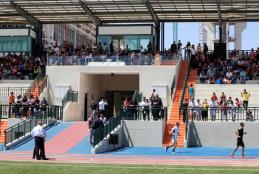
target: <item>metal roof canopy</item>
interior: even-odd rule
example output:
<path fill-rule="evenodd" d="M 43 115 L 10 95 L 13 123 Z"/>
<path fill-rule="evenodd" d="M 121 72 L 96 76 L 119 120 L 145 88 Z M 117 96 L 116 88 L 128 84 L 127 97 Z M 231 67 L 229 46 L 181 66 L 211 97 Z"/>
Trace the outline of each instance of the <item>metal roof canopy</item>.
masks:
<path fill-rule="evenodd" d="M 151 22 L 157 25 L 158 22 L 218 22 L 221 15 L 223 21 L 235 22 L 242 21 L 259 21 L 259 0 L 0 0 L 0 24 L 25 24 L 29 23 L 35 25 L 41 24 L 66 23 L 79 23 L 92 22 L 98 25 L 109 23 L 139 23 Z M 219 6 L 221 10 L 217 10 Z"/>

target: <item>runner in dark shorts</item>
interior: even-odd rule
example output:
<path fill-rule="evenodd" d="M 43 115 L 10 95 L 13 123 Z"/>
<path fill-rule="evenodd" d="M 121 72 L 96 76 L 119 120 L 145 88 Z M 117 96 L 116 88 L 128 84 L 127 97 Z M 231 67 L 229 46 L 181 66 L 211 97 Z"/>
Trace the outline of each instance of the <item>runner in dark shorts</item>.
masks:
<path fill-rule="evenodd" d="M 234 157 L 235 152 L 236 152 L 241 145 L 242 148 L 242 157 L 244 157 L 245 143 L 244 145 L 243 136 L 243 135 L 248 133 L 244 132 L 244 126 L 245 126 L 243 122 L 241 122 L 240 125 L 241 128 L 237 130 L 236 134 L 237 136 L 237 146 L 231 155 L 231 157 Z"/>

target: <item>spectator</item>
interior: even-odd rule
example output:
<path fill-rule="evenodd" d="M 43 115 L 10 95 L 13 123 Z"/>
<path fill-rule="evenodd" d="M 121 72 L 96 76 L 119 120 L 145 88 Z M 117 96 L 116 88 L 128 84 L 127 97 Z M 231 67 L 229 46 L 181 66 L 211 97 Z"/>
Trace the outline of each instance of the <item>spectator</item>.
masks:
<path fill-rule="evenodd" d="M 155 121 L 159 119 L 159 115 L 162 108 L 162 101 L 158 94 L 154 94 L 156 95 L 153 97 L 151 97 L 150 103 L 151 101 L 152 114 L 153 118 Z"/>
<path fill-rule="evenodd" d="M 220 105 L 225 101 L 226 103 L 226 98 L 227 98 L 224 92 L 222 92 L 222 94 L 220 98 Z"/>
<path fill-rule="evenodd" d="M 185 49 L 185 57 L 187 57 L 187 59 L 191 59 L 191 48 L 192 50 L 191 44 L 192 43 L 188 42 L 187 43 L 184 49 Z"/>
<path fill-rule="evenodd" d="M 207 99 L 205 99 L 202 104 L 202 120 L 204 121 L 208 121 L 208 109 L 209 105 L 207 101 Z"/>
<path fill-rule="evenodd" d="M 210 110 L 211 120 L 214 121 L 216 120 L 217 107 L 217 103 L 215 99 L 214 101 L 214 98 L 212 98 L 210 104 L 209 103 Z"/>
<path fill-rule="evenodd" d="M 212 100 L 218 102 L 218 98 L 215 92 L 213 92 L 211 99 Z"/>
<path fill-rule="evenodd" d="M 195 91 L 193 85 L 194 84 L 191 84 L 188 91 L 189 91 L 189 99 L 191 99 L 195 97 Z"/>
<path fill-rule="evenodd" d="M 130 102 L 127 97 L 126 97 L 123 103 L 123 107 L 127 109 L 130 105 Z"/>
<path fill-rule="evenodd" d="M 113 41 L 111 41 L 110 46 L 110 51 L 112 55 L 114 52 L 114 48 Z"/>
<path fill-rule="evenodd" d="M 202 104 L 200 100 L 201 99 L 197 99 L 196 104 L 195 102 L 195 107 L 197 111 L 197 116 L 196 116 L 198 121 L 202 120 L 201 119 L 202 113 Z"/>
<path fill-rule="evenodd" d="M 228 110 L 228 106 L 226 100 L 223 100 L 221 104 L 221 121 L 223 121 L 224 117 L 227 122 L 228 120 L 228 118 L 227 114 Z"/>
<path fill-rule="evenodd" d="M 175 41 L 173 41 L 173 44 L 171 46 L 171 50 L 173 57 L 175 57 L 178 51 L 177 49 L 177 45 Z"/>
<path fill-rule="evenodd" d="M 145 96 L 143 99 L 139 104 L 139 105 L 141 108 L 143 116 L 143 119 L 146 120 L 146 118 L 149 122 L 150 118 L 149 112 L 150 106 L 150 102 L 149 104 L 148 98 L 147 100 Z"/>
<path fill-rule="evenodd" d="M 153 47 L 151 42 L 150 40 L 147 46 L 149 54 L 150 53 L 153 51 Z"/>
<path fill-rule="evenodd" d="M 246 111 L 248 107 L 248 102 L 250 97 L 250 93 L 247 92 L 245 88 L 243 93 L 241 93 L 241 95 L 243 98 L 243 105 L 245 109 Z"/>
<path fill-rule="evenodd" d="M 181 40 L 179 40 L 177 45 L 178 53 L 177 53 L 180 59 L 181 57 L 182 59 L 182 49 L 183 51 Z"/>
<path fill-rule="evenodd" d="M 15 103 L 15 97 L 13 92 L 11 92 L 9 98 L 8 96 L 8 101 L 9 105 L 11 105 Z"/>
<path fill-rule="evenodd" d="M 94 115 L 95 115 L 97 111 L 98 107 L 98 104 L 94 101 L 96 100 L 92 99 L 90 108 L 93 116 Z"/>
<path fill-rule="evenodd" d="M 106 116 L 106 106 L 109 104 L 107 102 L 103 97 L 99 103 L 99 108 L 100 114 L 104 114 L 102 115 Z"/>
<path fill-rule="evenodd" d="M 189 103 L 190 113 L 193 121 L 193 119 L 196 119 L 197 111 L 195 108 L 195 103 L 194 98 L 191 98 Z"/>
<path fill-rule="evenodd" d="M 45 97 L 43 97 L 42 101 L 40 103 L 41 110 L 44 112 L 46 112 L 48 104 L 48 103 Z"/>
<path fill-rule="evenodd" d="M 188 108 L 189 102 L 188 104 L 188 99 L 185 99 L 182 105 L 183 120 L 184 123 L 187 121 L 185 120 L 189 118 L 187 118 L 188 114 Z"/>

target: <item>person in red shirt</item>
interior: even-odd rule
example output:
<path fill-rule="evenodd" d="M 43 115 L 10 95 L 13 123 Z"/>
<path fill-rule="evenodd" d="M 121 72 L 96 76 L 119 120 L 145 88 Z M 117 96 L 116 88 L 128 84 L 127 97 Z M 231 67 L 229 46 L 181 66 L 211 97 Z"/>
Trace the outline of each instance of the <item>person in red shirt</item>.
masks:
<path fill-rule="evenodd" d="M 218 98 L 215 92 L 213 92 L 211 99 L 212 100 L 217 102 L 218 100 Z"/>
<path fill-rule="evenodd" d="M 224 102 L 222 101 L 226 101 L 226 96 L 223 91 L 222 94 L 220 98 L 220 105 Z"/>

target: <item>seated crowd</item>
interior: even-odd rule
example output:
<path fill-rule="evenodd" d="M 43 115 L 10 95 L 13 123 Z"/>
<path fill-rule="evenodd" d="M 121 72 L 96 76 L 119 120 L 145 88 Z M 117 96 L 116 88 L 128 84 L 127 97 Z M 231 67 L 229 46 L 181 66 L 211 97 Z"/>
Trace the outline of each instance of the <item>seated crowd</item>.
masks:
<path fill-rule="evenodd" d="M 248 107 L 248 102 L 250 97 L 250 93 L 246 91 L 246 89 L 241 93 L 242 101 L 238 98 L 232 99 L 232 97 L 231 96 L 227 97 L 223 91 L 220 97 L 217 96 L 215 92 L 214 91 L 209 101 L 205 98 L 202 102 L 200 99 L 195 99 L 194 91 L 192 85 L 189 89 L 189 102 L 188 99 L 185 100 L 184 107 L 189 107 L 189 114 L 191 115 L 192 119 L 199 121 L 208 121 L 210 115 L 211 121 L 216 121 L 216 119 L 229 121 L 227 120 L 231 119 L 233 121 L 240 119 L 244 119 L 248 120 L 253 121 L 253 116 L 252 112 Z"/>
<path fill-rule="evenodd" d="M 11 107 L 10 108 L 9 112 L 11 112 L 12 116 L 18 118 L 26 118 L 30 116 L 33 116 L 42 111 L 45 112 L 47 109 L 48 103 L 44 96 L 40 102 L 40 99 L 36 96 L 35 98 L 33 95 L 25 96 L 27 95 L 22 96 L 22 95 L 15 96 L 13 92 L 12 91 L 10 95 L 8 98 L 8 102 Z"/>
<path fill-rule="evenodd" d="M 0 79 L 5 80 L 17 79 L 20 80 L 28 80 L 35 79 L 38 74 L 45 74 L 45 60 L 41 58 L 37 57 L 38 58 L 33 58 L 26 56 L 13 54 L 9 54 L 5 56 L 0 56 Z"/>
<path fill-rule="evenodd" d="M 205 83 L 206 81 L 211 84 L 228 84 L 245 83 L 246 80 L 252 80 L 256 79 L 256 78 L 259 73 L 259 47 L 255 52 L 252 48 L 250 52 L 234 50 L 230 52 L 227 59 L 220 57 L 216 57 L 213 53 L 201 54 L 196 54 L 191 63 L 192 68 L 197 68 L 198 73 L 199 77 L 201 83 Z"/>
<path fill-rule="evenodd" d="M 138 64 L 144 64 L 142 65 L 149 64 L 147 65 L 153 64 L 154 60 L 154 56 L 153 47 L 145 50 L 142 46 L 140 50 L 130 50 L 126 44 L 126 49 L 119 49 L 116 52 L 112 42 L 109 46 L 105 48 L 107 49 L 102 48 L 101 43 L 98 44 L 96 48 L 86 48 L 84 45 L 80 47 L 74 48 L 73 45 L 68 43 L 69 42 L 64 41 L 63 44 L 58 45 L 57 41 L 52 47 L 47 48 L 48 58 L 48 64 L 51 65 L 74 65 L 72 64 L 85 65 L 89 62 L 118 61 L 123 61 L 127 64 L 137 65 Z"/>
<path fill-rule="evenodd" d="M 188 42 L 185 47 L 182 47 L 181 39 L 177 42 L 179 43 L 173 42 L 170 49 L 163 52 L 155 52 L 153 46 L 150 41 L 146 49 L 142 45 L 139 50 L 130 50 L 127 44 L 124 49 L 119 49 L 121 48 L 115 49 L 112 41 L 105 49 L 100 42 L 95 48 L 87 48 L 83 45 L 80 47 L 74 48 L 73 45 L 65 41 L 61 44 L 55 43 L 47 48 L 48 58 L 48 65 L 71 65 L 75 64 L 80 65 L 85 65 L 89 62 L 123 61 L 128 65 L 150 65 L 154 64 L 155 55 L 158 53 L 163 59 L 170 60 L 176 58 L 181 58 L 186 57 L 190 59 L 192 56 L 196 54 L 195 47 Z M 198 44 L 197 49 L 201 51 L 201 46 Z M 182 56 L 183 50 L 185 50 L 185 56 Z M 208 47 L 204 43 L 204 48 Z M 204 51 L 206 52 L 206 48 Z"/>

